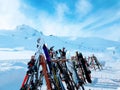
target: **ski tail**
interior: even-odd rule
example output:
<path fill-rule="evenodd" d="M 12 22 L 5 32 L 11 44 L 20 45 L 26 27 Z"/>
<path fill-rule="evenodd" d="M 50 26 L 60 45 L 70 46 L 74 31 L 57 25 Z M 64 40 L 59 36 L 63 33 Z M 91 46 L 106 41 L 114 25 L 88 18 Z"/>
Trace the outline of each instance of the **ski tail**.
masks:
<path fill-rule="evenodd" d="M 75 63 L 75 62 L 72 63 L 74 72 L 76 78 L 75 83 L 76 81 L 75 85 L 76 84 L 78 90 L 81 86 L 82 90 L 84 90 L 83 83 L 84 85 L 84 81 L 81 79 L 80 78 L 77 72 L 77 70 L 75 66 L 76 66 Z"/>
<path fill-rule="evenodd" d="M 47 65 L 46 67 L 45 59 L 43 55 L 40 55 L 41 63 L 43 71 L 44 76 L 46 81 L 47 89 L 48 90 L 52 90 L 52 88 L 49 75 L 48 74 Z"/>
<path fill-rule="evenodd" d="M 28 79 L 29 75 L 27 74 L 26 74 L 22 83 L 21 89 L 19 90 L 23 90 L 24 89 Z"/>

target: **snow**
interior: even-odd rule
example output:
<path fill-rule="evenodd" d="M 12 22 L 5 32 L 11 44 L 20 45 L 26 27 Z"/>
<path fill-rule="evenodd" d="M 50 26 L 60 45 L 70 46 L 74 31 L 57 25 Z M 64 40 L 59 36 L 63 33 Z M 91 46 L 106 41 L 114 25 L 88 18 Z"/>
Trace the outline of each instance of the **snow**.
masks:
<path fill-rule="evenodd" d="M 18 29 L 13 31 L 8 31 L 8 32 L 0 30 L 0 82 L 0 90 L 18 90 L 20 87 L 25 74 L 27 69 L 27 64 L 32 54 L 33 56 L 36 50 L 36 41 L 38 37 L 42 37 L 44 39 L 43 42 L 47 43 L 48 47 L 55 46 L 55 50 L 60 49 L 58 48 L 66 47 L 67 51 L 67 58 L 71 58 L 69 57 L 75 55 L 75 51 L 77 51 L 77 50 L 83 53 L 83 55 L 87 57 L 92 55 L 93 54 L 97 56 L 98 60 L 102 63 L 103 67 L 103 70 L 92 70 L 92 77 L 93 83 L 91 84 L 86 84 L 85 86 L 85 90 L 120 90 L 120 67 L 119 69 L 120 61 L 120 42 L 111 41 L 98 38 L 75 38 L 71 39 L 68 37 L 63 37 L 49 36 L 45 36 L 40 32 L 39 32 L 34 29 L 29 27 L 29 26 L 21 25 L 23 26 L 19 26 L 15 29 Z M 42 90 L 46 90 L 46 86 L 45 83 L 42 87 Z M 114 50 L 114 54 L 113 52 Z"/>
<path fill-rule="evenodd" d="M 22 51 L 0 51 L 0 60 L 14 60 L 19 59 L 17 60 L 24 59 L 28 59 L 32 56 L 30 55 L 34 55 L 34 51 L 28 51 L 24 50 Z"/>

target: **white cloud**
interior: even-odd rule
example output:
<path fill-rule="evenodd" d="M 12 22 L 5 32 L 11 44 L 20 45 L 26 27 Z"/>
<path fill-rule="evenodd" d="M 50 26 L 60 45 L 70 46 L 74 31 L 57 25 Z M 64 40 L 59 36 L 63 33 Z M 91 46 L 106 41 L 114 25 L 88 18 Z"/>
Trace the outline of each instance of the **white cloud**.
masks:
<path fill-rule="evenodd" d="M 99 16 L 100 19 L 98 19 L 100 21 L 96 23 L 94 23 L 94 25 L 93 26 L 89 28 L 89 30 L 93 30 L 97 28 L 103 27 L 103 25 L 111 23 L 117 20 L 120 19 L 120 12 L 117 12 L 116 10 L 109 11 L 109 10 L 107 11 L 106 9 L 105 11 L 101 12 L 102 14 Z M 97 18 L 93 16 L 95 20 Z M 101 19 L 101 20 L 100 20 Z"/>
<path fill-rule="evenodd" d="M 0 29 L 10 29 L 8 30 L 13 29 L 16 27 L 16 26 L 24 23 L 32 25 L 34 23 L 32 21 L 27 19 L 20 11 L 19 9 L 20 7 L 20 3 L 21 5 L 20 0 L 0 0 Z"/>
<path fill-rule="evenodd" d="M 39 21 L 38 19 L 39 25 L 38 29 L 39 27 L 40 31 L 41 29 L 45 35 L 50 35 L 50 34 L 58 36 L 68 36 L 77 37 L 77 36 L 81 37 L 79 36 L 84 37 L 89 36 L 90 32 L 86 32 L 86 34 L 83 29 L 82 31 L 82 27 L 86 26 L 85 25 L 84 23 L 71 23 L 65 20 L 63 15 L 63 17 L 62 17 L 60 21 L 59 21 L 58 17 L 59 18 L 58 16 L 50 16 L 46 13 L 41 12 L 39 16 Z M 87 21 L 86 23 L 88 23 Z"/>
<path fill-rule="evenodd" d="M 77 16 L 83 16 L 87 14 L 91 11 L 92 7 L 92 4 L 87 0 L 78 0 L 78 2 L 76 2 L 76 10 L 77 14 L 80 14 Z"/>
<path fill-rule="evenodd" d="M 120 19 L 120 12 L 116 10 L 112 9 L 108 10 L 99 11 L 90 15 L 87 19 L 83 20 L 83 22 L 69 22 L 65 16 L 67 14 L 71 14 L 70 8 L 64 3 L 60 3 L 55 6 L 56 8 L 55 13 L 52 17 L 49 13 L 42 11 L 40 11 L 39 16 L 39 18 L 31 18 L 31 19 L 26 16 L 21 12 L 20 11 L 21 6 L 25 8 L 27 10 L 31 10 L 31 12 L 34 11 L 34 8 L 32 7 L 27 6 L 27 5 L 20 2 L 20 0 L 0 0 L 0 29 L 14 29 L 17 25 L 26 24 L 27 24 L 35 28 L 36 29 L 41 30 L 44 34 L 48 35 L 52 34 L 58 36 L 67 36 L 78 37 L 82 37 L 95 36 L 109 39 L 113 40 L 114 37 L 114 40 L 120 40 L 120 38 L 117 32 L 119 32 L 119 25 L 113 25 L 100 30 L 98 30 L 95 28 L 103 27 L 103 25 L 107 24 L 116 20 Z M 87 0 L 78 0 L 75 5 L 75 12 L 77 15 L 78 16 L 76 20 L 85 15 L 89 14 L 93 7 L 91 3 Z M 109 32 L 111 34 L 105 34 L 105 32 Z M 85 26 L 86 27 L 89 26 L 86 30 Z M 116 32 L 114 31 L 115 29 L 116 31 Z"/>
<path fill-rule="evenodd" d="M 62 3 L 61 3 L 57 5 L 56 8 L 57 17 L 59 21 L 63 20 L 64 18 L 65 12 L 66 14 L 69 10 L 69 9 L 66 4 Z"/>
<path fill-rule="evenodd" d="M 108 26 L 99 30 L 98 30 L 99 28 L 95 30 L 91 30 L 91 29 L 99 26 L 103 27 L 101 26 L 103 25 L 118 19 L 119 18 L 118 14 L 112 18 L 110 18 L 110 17 L 105 20 L 100 21 L 103 23 L 98 22 L 103 18 L 107 18 L 103 16 L 105 15 L 98 16 L 100 17 L 94 17 L 97 15 L 95 14 L 91 16 L 87 19 L 82 22 L 74 23 L 69 22 L 64 19 L 64 14 L 61 18 L 61 21 L 59 21 L 58 16 L 50 16 L 46 13 L 41 13 L 39 17 L 39 20 L 38 20 L 40 24 L 38 28 L 40 28 L 40 30 L 42 30 L 44 34 L 48 35 L 52 34 L 58 36 L 70 36 L 75 38 L 76 37 L 102 37 L 102 38 L 116 41 L 120 40 L 119 33 L 120 32 L 119 27 L 120 29 L 119 24 L 115 24 L 110 26 Z M 83 28 L 91 24 L 93 23 L 94 24 L 90 26 L 87 30 Z"/>
<path fill-rule="evenodd" d="M 111 40 L 116 41 L 120 41 L 120 35 L 119 37 L 120 29 L 119 31 L 120 25 L 120 21 L 119 23 L 120 16 L 120 12 L 116 10 L 112 9 L 107 10 L 101 11 L 101 15 L 100 12 L 98 12 L 94 14 L 91 16 L 88 17 L 92 19 L 85 20 L 84 25 L 83 27 L 84 31 L 90 31 L 91 33 L 90 37 L 91 36 L 100 37 L 102 38 Z M 84 29 L 84 27 L 87 27 L 88 25 L 89 27 Z M 87 21 L 89 22 L 86 22 Z"/>
<path fill-rule="evenodd" d="M 86 22 L 82 23 L 81 22 L 79 23 L 80 22 L 76 23 L 72 23 L 66 20 L 68 19 L 65 18 L 65 14 L 68 13 L 70 13 L 70 10 L 66 4 L 61 3 L 56 5 L 56 10 L 55 15 L 52 16 L 50 15 L 46 12 L 40 12 L 39 16 L 39 20 L 38 18 L 37 23 L 39 23 L 37 27 L 40 31 L 41 29 L 45 35 L 49 35 L 53 34 L 51 35 L 62 36 L 70 36 L 75 37 L 79 36 L 86 37 L 87 35 L 89 36 L 91 35 L 89 35 L 90 33 L 91 32 L 86 32 L 86 34 L 85 33 L 85 32 L 81 29 L 87 25 L 85 24 L 89 24 L 93 22 L 94 22 L 93 18 L 91 18 L 84 21 Z"/>

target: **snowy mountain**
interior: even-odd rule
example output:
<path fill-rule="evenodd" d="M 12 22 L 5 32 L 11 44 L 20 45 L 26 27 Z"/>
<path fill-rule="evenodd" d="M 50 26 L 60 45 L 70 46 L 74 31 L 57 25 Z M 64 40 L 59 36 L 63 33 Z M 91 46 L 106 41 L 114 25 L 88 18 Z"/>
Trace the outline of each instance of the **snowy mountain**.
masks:
<path fill-rule="evenodd" d="M 101 52 L 107 50 L 109 49 L 107 48 L 110 48 L 115 47 L 113 48 L 117 51 L 120 51 L 120 42 L 117 42 L 103 39 L 94 37 L 90 37 L 84 38 L 81 37 L 74 39 L 71 37 L 62 37 L 52 36 L 54 35 L 47 36 L 43 35 L 43 33 L 30 27 L 31 26 L 23 25 L 19 25 L 21 26 L 17 26 L 15 30 L 0 30 L 0 48 L 22 48 L 26 50 L 35 50 L 36 48 L 36 42 L 37 38 L 42 37 L 42 40 L 43 38 L 46 44 L 47 42 L 48 46 L 48 47 L 55 46 L 56 49 L 61 48 L 64 46 L 65 47 L 68 49 L 79 50 L 91 51 L 96 52 L 94 51 L 98 52 Z"/>
<path fill-rule="evenodd" d="M 24 25 L 21 25 L 15 28 L 17 29 L 14 30 L 0 30 L 0 44 L 1 42 L 0 47 L 3 48 L 9 48 L 22 47 L 26 49 L 31 49 L 29 48 L 33 49 L 33 47 L 35 47 L 34 39 L 35 41 L 36 39 L 36 37 L 42 34 L 43 33 L 41 33 L 34 29 L 28 26 Z"/>
<path fill-rule="evenodd" d="M 102 71 L 96 70 L 98 71 L 92 71 L 92 77 L 93 83 L 91 84 L 86 84 L 85 86 L 85 90 L 120 90 L 120 89 L 118 89 L 120 86 L 120 76 L 119 78 L 120 73 L 120 69 L 118 65 L 120 64 L 120 56 L 119 58 L 120 52 L 120 42 L 113 41 L 107 40 L 101 38 L 93 37 L 82 38 L 82 37 L 77 38 L 67 37 L 59 37 L 51 35 L 47 36 L 45 35 L 41 32 L 29 26 L 25 25 L 19 25 L 21 26 L 17 26 L 15 30 L 0 30 L 0 77 L 0 90 L 18 90 L 20 87 L 25 74 L 27 69 L 27 63 L 32 55 L 35 53 L 36 49 L 36 41 L 39 37 L 43 39 L 43 40 L 47 45 L 49 47 L 54 46 L 55 50 L 60 49 L 58 48 L 66 47 L 68 53 L 67 53 L 69 58 L 70 55 L 74 55 L 75 51 L 78 50 L 83 53 L 84 56 L 86 56 L 90 55 L 94 53 L 98 58 L 103 65 L 104 65 L 104 69 Z M 41 90 L 45 90 L 46 86 L 44 85 Z"/>

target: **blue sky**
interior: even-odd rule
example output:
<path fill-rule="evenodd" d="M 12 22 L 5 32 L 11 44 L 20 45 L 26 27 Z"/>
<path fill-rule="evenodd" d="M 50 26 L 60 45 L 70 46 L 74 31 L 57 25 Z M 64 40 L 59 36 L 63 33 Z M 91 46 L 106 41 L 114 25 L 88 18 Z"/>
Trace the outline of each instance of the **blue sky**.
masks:
<path fill-rule="evenodd" d="M 46 35 L 50 35 L 63 36 L 69 36 L 74 38 L 79 37 L 99 37 L 111 40 L 120 41 L 120 34 L 119 36 L 120 30 L 120 0 L 0 0 L 0 29 L 12 29 L 16 27 L 17 25 L 26 24 L 31 26 L 32 27 L 41 31 Z"/>

